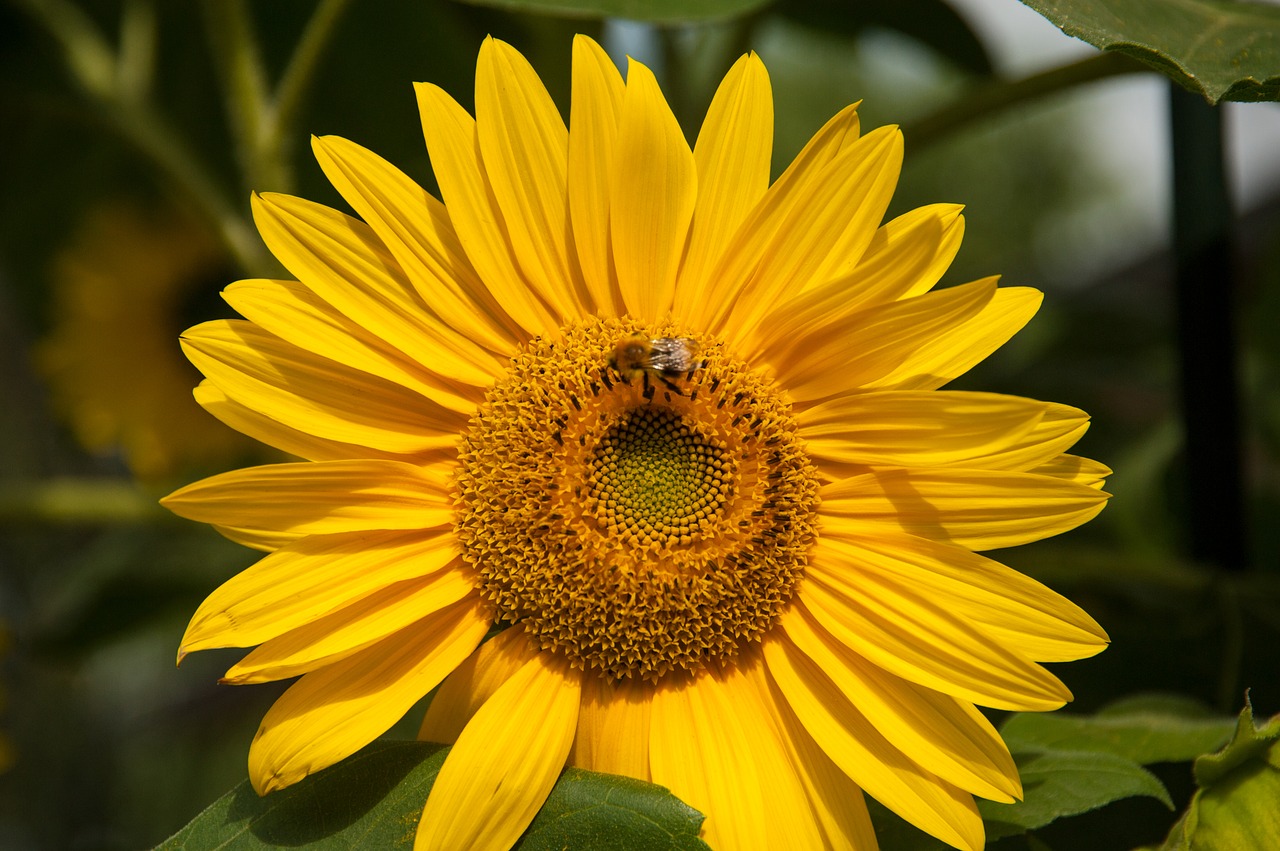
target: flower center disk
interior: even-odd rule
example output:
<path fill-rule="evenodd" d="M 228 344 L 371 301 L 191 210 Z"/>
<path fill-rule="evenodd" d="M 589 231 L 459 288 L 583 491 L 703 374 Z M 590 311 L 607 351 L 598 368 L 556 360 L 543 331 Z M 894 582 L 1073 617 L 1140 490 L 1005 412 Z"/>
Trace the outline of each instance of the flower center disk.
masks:
<path fill-rule="evenodd" d="M 711 339 L 691 338 L 700 360 L 689 372 L 663 371 L 644 364 L 614 362 L 610 355 L 622 340 L 673 337 L 669 328 L 646 328 L 625 320 L 594 320 L 562 329 L 560 340 L 535 339 L 513 359 L 508 376 L 492 389 L 463 434 L 456 484 L 458 495 L 457 531 L 465 560 L 478 570 L 480 591 L 503 621 L 522 624 L 539 648 L 563 653 L 577 666 L 612 679 L 637 676 L 653 680 L 673 671 L 693 672 L 731 662 L 745 645 L 758 640 L 776 621 L 801 578 L 815 531 L 818 479 L 798 440 L 789 405 L 773 384 L 729 356 Z"/>

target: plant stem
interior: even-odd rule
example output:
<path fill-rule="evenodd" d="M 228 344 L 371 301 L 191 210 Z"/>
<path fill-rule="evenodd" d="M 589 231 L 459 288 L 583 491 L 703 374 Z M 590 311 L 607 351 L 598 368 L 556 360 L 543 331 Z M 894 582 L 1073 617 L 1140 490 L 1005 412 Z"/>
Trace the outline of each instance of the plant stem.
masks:
<path fill-rule="evenodd" d="M 350 0 L 322 0 L 306 26 L 277 85 L 267 134 L 274 149 L 283 150 L 285 137 L 293 127 L 319 62 L 335 31 L 337 23 L 349 5 Z"/>
<path fill-rule="evenodd" d="M 1079 61 L 1016 80 L 997 80 L 983 84 L 929 115 L 905 125 L 902 132 L 914 150 L 939 142 L 970 124 L 1012 107 L 1090 82 L 1121 75 L 1151 71 L 1147 66 L 1119 53 L 1101 52 Z"/>

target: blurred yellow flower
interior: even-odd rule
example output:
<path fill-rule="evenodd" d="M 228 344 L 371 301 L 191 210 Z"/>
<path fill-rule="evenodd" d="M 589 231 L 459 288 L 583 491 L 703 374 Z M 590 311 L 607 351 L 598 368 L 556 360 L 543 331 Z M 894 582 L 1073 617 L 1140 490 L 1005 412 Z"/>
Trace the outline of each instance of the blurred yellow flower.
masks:
<path fill-rule="evenodd" d="M 594 41 L 575 40 L 572 109 L 567 128 L 531 66 L 512 47 L 490 38 L 479 52 L 474 119 L 437 86 L 417 86 L 425 138 L 444 204 L 375 154 L 339 137 L 315 139 L 314 150 L 327 176 L 361 219 L 294 197 L 263 195 L 253 205 L 266 244 L 299 281 L 239 281 L 225 295 L 247 321 L 206 322 L 183 335 L 185 352 L 207 377 L 196 394 L 211 413 L 255 438 L 309 460 L 218 475 L 171 494 L 166 506 L 271 554 L 212 593 L 194 615 L 179 652 L 258 645 L 225 678 L 235 684 L 302 676 L 268 712 L 249 751 L 250 779 L 265 794 L 339 761 L 379 735 L 437 684 L 420 736 L 453 744 L 417 827 L 419 849 L 509 849 L 528 824 L 566 764 L 654 781 L 707 814 L 703 835 L 715 849 L 876 847 L 862 791 L 955 848 L 980 849 L 985 836 L 973 795 L 1009 802 L 1022 792 L 1009 751 L 976 706 L 1048 711 L 1072 696 L 1039 662 L 1085 658 L 1106 646 L 1105 632 L 1078 607 L 1036 582 L 975 552 L 1043 539 L 1091 519 L 1104 505 L 1103 465 L 1064 453 L 1088 427 L 1083 411 L 1000 394 L 938 390 L 1010 339 L 1038 309 L 1040 293 L 985 280 L 934 290 L 959 246 L 964 223 L 957 205 L 929 205 L 881 224 L 901 167 L 902 139 L 895 127 L 862 133 L 852 106 L 831 119 L 771 186 L 772 93 L 763 63 L 749 54 L 728 71 L 691 150 L 649 69 L 631 60 L 625 80 Z M 510 627 L 480 646 L 495 623 Z"/>
<path fill-rule="evenodd" d="M 192 220 L 171 210 L 146 210 L 136 205 L 118 202 L 93 211 L 53 263 L 53 328 L 38 350 L 39 363 L 50 384 L 53 404 L 85 449 L 100 453 L 119 451 L 132 473 L 142 479 L 156 479 L 184 469 L 231 462 L 251 444 L 205 413 L 189 395 L 195 373 L 172 349 L 172 335 L 195 319 L 185 308 L 203 296 L 212 305 L 216 276 L 225 275 L 227 264 L 212 237 Z"/>

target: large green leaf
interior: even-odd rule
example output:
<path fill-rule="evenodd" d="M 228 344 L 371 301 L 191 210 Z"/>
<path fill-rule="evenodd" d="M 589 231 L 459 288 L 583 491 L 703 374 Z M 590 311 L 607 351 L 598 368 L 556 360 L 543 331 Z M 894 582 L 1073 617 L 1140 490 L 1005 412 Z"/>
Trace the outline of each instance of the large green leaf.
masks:
<path fill-rule="evenodd" d="M 1213 716 L 1198 703 L 1178 696 L 1154 695 L 1131 698 L 1111 705 L 1091 717 L 1061 713 L 1023 713 L 1012 717 L 1001 727 L 1001 735 L 1013 751 L 1048 750 L 1095 751 L 1110 753 L 1141 764 L 1188 761 L 1217 748 L 1227 741 L 1235 727 L 1235 719 Z"/>
<path fill-rule="evenodd" d="M 411 847 L 423 805 L 450 748 L 430 743 L 378 741 L 341 763 L 274 794 L 260 799 L 246 781 L 225 795 L 159 847 L 160 851 L 192 851 L 215 848 L 257 851 L 305 845 L 323 851 Z M 709 851 L 698 835 L 703 817 L 662 788 L 627 778 L 567 769 L 516 847 L 524 851 L 548 851 L 565 848 L 589 848 L 613 851 Z"/>
<path fill-rule="evenodd" d="M 1105 50 L 1113 50 L 1134 56 L 1212 102 L 1280 100 L 1280 7 L 1228 0 L 1021 0 L 1067 33 Z"/>
<path fill-rule="evenodd" d="M 726 18 L 748 13 L 768 4 L 772 0 L 462 0 L 473 4 L 507 9 L 512 11 L 591 18 L 611 17 L 668 23 Z"/>

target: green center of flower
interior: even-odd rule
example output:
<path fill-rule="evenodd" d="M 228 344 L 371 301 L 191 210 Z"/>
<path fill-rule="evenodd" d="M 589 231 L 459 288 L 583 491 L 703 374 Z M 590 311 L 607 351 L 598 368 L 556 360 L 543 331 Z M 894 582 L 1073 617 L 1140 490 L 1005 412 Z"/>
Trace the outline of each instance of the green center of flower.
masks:
<path fill-rule="evenodd" d="M 501 621 L 523 624 L 534 642 L 610 679 L 635 676 L 655 680 L 667 673 L 727 664 L 775 623 L 801 577 L 815 532 L 818 485 L 814 471 L 797 438 L 789 406 L 774 386 L 707 338 L 676 338 L 668 328 L 643 328 L 630 321 L 596 320 L 563 329 L 560 340 L 534 339 L 512 362 L 508 377 L 493 388 L 463 435 L 456 485 L 459 499 L 457 530 L 464 558 L 478 570 L 480 591 Z M 690 351 L 699 353 L 691 368 L 685 369 Z"/>

